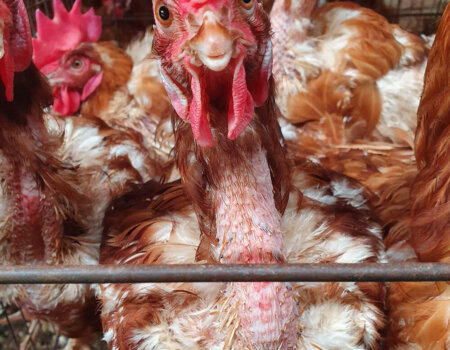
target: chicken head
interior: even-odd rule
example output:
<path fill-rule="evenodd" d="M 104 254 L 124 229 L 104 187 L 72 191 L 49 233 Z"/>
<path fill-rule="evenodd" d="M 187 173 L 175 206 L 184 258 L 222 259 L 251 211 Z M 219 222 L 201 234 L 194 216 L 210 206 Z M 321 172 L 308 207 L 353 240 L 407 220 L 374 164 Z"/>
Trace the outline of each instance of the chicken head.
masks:
<path fill-rule="evenodd" d="M 54 110 L 63 115 L 70 115 L 76 112 L 80 107 L 80 103 L 88 98 L 96 89 L 100 85 L 103 75 L 101 67 L 96 58 L 96 54 L 89 43 L 84 43 L 74 50 L 68 52 L 61 57 L 56 71 L 48 73 L 49 82 L 52 87 L 54 99 Z"/>
<path fill-rule="evenodd" d="M 32 55 L 31 37 L 28 18 L 26 10 L 22 0 L 12 1 L 2 1 L 0 3 L 0 77 L 3 83 L 5 96 L 8 102 L 13 100 L 13 90 L 14 72 L 19 72 L 25 70 L 29 65 L 31 61 Z"/>
<path fill-rule="evenodd" d="M 154 2 L 153 7 L 156 20 L 156 30 L 153 49 L 160 58 L 161 70 L 163 82 L 177 114 L 184 119 L 189 119 L 194 137 L 200 146 L 213 146 L 214 142 L 207 111 L 209 103 L 221 108 L 228 108 L 228 138 L 234 140 L 244 131 L 254 114 L 254 107 L 262 104 L 266 101 L 268 94 L 267 82 L 271 74 L 272 52 L 271 43 L 266 33 L 269 23 L 261 3 L 255 0 L 160 0 Z"/>
<path fill-rule="evenodd" d="M 53 5 L 55 14 L 53 19 L 49 19 L 40 11 L 36 11 L 37 33 L 37 38 L 33 39 L 34 54 L 33 58 L 38 69 L 48 77 L 53 90 L 54 104 L 54 110 L 63 115 L 69 115 L 74 113 L 80 108 L 80 102 L 88 98 L 95 90 L 102 81 L 102 75 L 100 67 L 92 57 L 86 53 L 90 48 L 89 43 L 95 43 L 101 36 L 101 17 L 95 15 L 92 9 L 83 14 L 81 10 L 81 0 L 76 0 L 71 10 L 67 11 L 60 0 L 54 0 Z"/>

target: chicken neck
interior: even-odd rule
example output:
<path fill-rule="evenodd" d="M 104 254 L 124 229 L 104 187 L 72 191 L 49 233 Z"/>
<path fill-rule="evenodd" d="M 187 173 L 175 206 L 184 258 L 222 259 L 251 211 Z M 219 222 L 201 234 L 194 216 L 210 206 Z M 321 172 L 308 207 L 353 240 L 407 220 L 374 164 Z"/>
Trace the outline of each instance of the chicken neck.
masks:
<path fill-rule="evenodd" d="M 212 252 L 213 260 L 224 264 L 275 264 L 284 262 L 283 249 L 283 239 L 280 223 L 286 200 L 286 189 L 290 187 L 287 166 L 278 137 L 277 124 L 272 99 L 262 107 L 257 109 L 257 114 L 243 134 L 233 141 L 227 138 L 227 111 L 216 101 L 211 102 L 216 105 L 209 110 L 210 121 L 215 142 L 214 147 L 199 147 L 195 145 L 189 124 L 179 123 L 176 127 L 178 162 L 187 193 L 191 197 L 204 234 L 217 243 Z M 285 283 L 232 283 L 228 284 L 224 297 L 228 306 L 236 312 L 227 313 L 228 318 L 232 313 L 237 317 L 239 324 L 236 334 L 243 347 L 251 347 L 259 349 L 289 349 L 295 344 L 296 324 L 296 309 L 290 284 Z"/>
<path fill-rule="evenodd" d="M 0 240 L 10 242 L 8 255 L 12 258 L 12 262 L 20 264 L 37 263 L 49 263 L 54 256 L 49 252 L 55 252 L 57 241 L 54 237 L 62 235 L 61 218 L 57 218 L 53 195 L 40 175 L 40 170 L 45 171 L 44 163 L 52 161 L 47 156 L 46 150 L 49 138 L 45 130 L 41 116 L 41 103 L 45 103 L 48 98 L 47 91 L 39 91 L 34 94 L 36 101 L 26 95 L 32 87 L 24 87 L 22 83 L 32 85 L 40 80 L 39 73 L 31 67 L 24 72 L 15 74 L 15 100 L 11 102 L 0 101 L 1 112 L 0 119 L 1 128 L 0 135 L 0 147 L 2 159 L 1 171 L 3 182 L 3 197 L 5 201 L 5 219 L 7 223 L 1 233 Z"/>
<path fill-rule="evenodd" d="M 280 36 L 284 38 L 289 31 L 289 30 L 296 21 L 302 21 L 305 19 L 309 19 L 315 7 L 317 0 L 275 0 L 270 15 L 273 33 L 274 45 Z M 297 42 L 304 38 L 296 38 L 296 42 Z M 305 23 L 305 37 L 306 39 L 306 21 Z"/>

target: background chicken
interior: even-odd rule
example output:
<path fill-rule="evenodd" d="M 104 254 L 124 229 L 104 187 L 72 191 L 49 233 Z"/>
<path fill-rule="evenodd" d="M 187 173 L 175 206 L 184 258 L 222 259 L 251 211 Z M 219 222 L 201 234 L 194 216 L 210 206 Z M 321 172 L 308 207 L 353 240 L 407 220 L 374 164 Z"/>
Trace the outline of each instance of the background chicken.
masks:
<path fill-rule="evenodd" d="M 415 175 L 415 160 L 412 148 L 416 122 L 416 112 L 423 83 L 423 74 L 426 62 L 427 44 L 424 40 L 389 23 L 381 16 L 370 10 L 348 2 L 334 2 L 314 9 L 315 1 L 305 1 L 293 2 L 280 0 L 275 2 L 271 14 L 271 20 L 274 26 L 274 75 L 278 90 L 278 105 L 287 119 L 281 120 L 283 133 L 286 138 L 289 151 L 294 154 L 302 155 L 331 169 L 357 179 L 376 194 L 372 202 L 386 227 L 394 219 L 408 213 L 409 189 Z"/>
<path fill-rule="evenodd" d="M 137 65 L 134 70 L 132 58 L 112 42 L 97 42 L 101 34 L 101 21 L 99 16 L 95 16 L 92 9 L 85 13 L 81 14 L 81 0 L 77 0 L 69 13 L 60 0 L 53 0 L 55 17 L 51 20 L 38 10 L 36 15 L 37 21 L 37 38 L 33 40 L 34 52 L 34 60 L 38 68 L 49 78 L 54 97 L 54 110 L 62 115 L 67 116 L 79 112 L 79 116 L 99 118 L 112 128 L 134 135 L 140 139 L 152 159 L 159 163 L 163 169 L 170 168 L 173 163 L 170 153 L 173 146 L 173 133 L 170 126 L 169 101 L 155 69 L 156 63 L 146 57 L 151 51 L 152 34 L 148 33 L 130 48 L 129 52 L 133 54 Z"/>
<path fill-rule="evenodd" d="M 314 10 L 315 0 L 294 1 L 276 0 L 271 15 L 274 33 L 274 75 L 278 91 L 278 105 L 289 122 L 300 126 L 298 140 L 304 134 L 314 133 L 319 141 L 330 142 L 334 145 L 349 143 L 356 139 L 363 138 L 370 140 L 387 141 L 395 144 L 412 145 L 415 127 L 415 116 L 423 84 L 422 80 L 426 61 L 427 46 L 422 39 L 387 22 L 385 18 L 371 10 L 349 2 L 328 3 Z"/>
<path fill-rule="evenodd" d="M 154 2 L 154 12 L 158 22 L 155 34 L 154 49 L 160 60 L 163 80 L 176 113 L 190 124 L 175 116 L 176 157 L 183 184 L 156 185 L 149 184 L 132 195 L 116 202 L 106 220 L 107 231 L 101 261 L 107 264 L 224 263 L 355 262 L 384 261 L 380 227 L 371 217 L 366 202 L 368 195 L 362 186 L 347 178 L 300 158 L 291 164 L 285 159 L 275 109 L 270 67 L 271 51 L 269 21 L 259 2 L 235 0 L 205 1 L 168 1 Z M 101 285 L 99 291 L 105 339 L 113 349 L 313 349 L 377 349 L 380 345 L 380 330 L 383 326 L 383 285 L 376 283 L 224 283 L 202 284 L 180 283 L 179 284 Z"/>
<path fill-rule="evenodd" d="M 6 47 L 1 62 L 2 85 L 1 86 L 1 151 L 3 183 L 2 187 L 1 242 L 1 258 L 3 264 L 34 264 L 39 263 L 58 264 L 65 262 L 93 264 L 96 255 L 88 234 L 71 232 L 63 239 L 65 221 L 70 219 L 80 222 L 79 213 L 67 210 L 68 198 L 82 207 L 88 204 L 82 194 L 78 194 L 78 189 L 64 179 L 76 179 L 72 168 L 66 167 L 53 156 L 56 140 L 51 138 L 46 131 L 41 114 L 41 108 L 50 103 L 51 97 L 49 89 L 34 66 L 30 64 L 32 52 L 28 20 L 22 1 L 16 1 L 6 4 L 3 0 L 0 4 L 2 20 L 5 25 L 2 29 L 2 47 Z M 62 333 L 71 337 L 92 336 L 92 332 L 98 328 L 93 293 L 88 286 L 79 285 L 43 286 L 9 286 L 4 297 L 12 299 L 33 316 L 45 318 L 55 322 Z M 73 249 L 83 237 L 88 241 L 78 249 Z"/>
<path fill-rule="evenodd" d="M 449 161 L 450 137 L 450 75 L 448 69 L 448 63 L 450 59 L 450 4 L 446 9 L 439 25 L 435 41 L 431 50 L 426 71 L 424 88 L 418 112 L 418 124 L 415 143 L 415 154 L 417 161 L 416 176 L 410 188 L 410 215 L 405 216 L 390 231 L 386 241 L 393 259 L 412 261 L 450 263 L 450 165 Z M 426 283 L 391 283 L 389 300 L 391 309 L 389 333 L 392 348 L 448 349 L 450 338 L 450 287 L 448 282 L 430 282 Z"/>
<path fill-rule="evenodd" d="M 42 116 L 42 108 L 51 104 L 51 89 L 31 61 L 32 54 L 31 37 L 24 5 L 21 1 L 0 2 L 0 18 L 2 23 L 1 40 L 3 51 L 0 61 L 0 71 L 2 83 L 0 87 L 0 151 L 2 184 L 1 188 L 0 235 L 0 263 L 8 265 L 61 265 L 87 265 L 98 264 L 104 210 L 113 198 L 127 190 L 131 184 L 149 180 L 146 176 L 152 164 L 135 140 L 108 128 L 105 124 L 85 120 L 59 119 L 50 115 Z M 78 340 L 69 342 L 68 348 L 91 342 L 100 325 L 93 291 L 90 285 L 9 285 L 1 290 L 1 300 L 17 304 L 28 318 L 45 320 L 54 324 L 58 333 Z"/>

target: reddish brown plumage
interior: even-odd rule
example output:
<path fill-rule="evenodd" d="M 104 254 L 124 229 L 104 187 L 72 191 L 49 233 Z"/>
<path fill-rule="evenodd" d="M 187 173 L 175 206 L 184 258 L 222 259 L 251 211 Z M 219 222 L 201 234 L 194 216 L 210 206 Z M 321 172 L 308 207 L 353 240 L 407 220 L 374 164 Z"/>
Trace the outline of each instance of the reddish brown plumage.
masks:
<path fill-rule="evenodd" d="M 43 109 L 51 104 L 51 91 L 47 83 L 33 64 L 22 72 L 14 74 L 14 101 L 8 102 L 5 98 L 4 84 L 0 84 L 0 141 L 1 175 L 2 179 L 0 209 L 0 263 L 8 265 L 59 265 L 63 264 L 72 265 L 97 264 L 104 212 L 111 199 L 125 192 L 131 184 L 147 181 L 154 170 L 154 165 L 143 153 L 140 141 L 106 126 L 101 120 L 86 118 L 80 119 L 43 115 Z M 58 333 L 78 340 L 71 343 L 74 348 L 91 343 L 96 333 L 101 329 L 94 292 L 90 285 L 62 284 L 58 285 L 12 285 L 2 288 L 2 300 L 21 306 L 27 318 L 44 320 L 53 323 Z M 10 2 L 13 10 L 18 3 Z"/>
<path fill-rule="evenodd" d="M 150 158 L 154 163 L 153 172 L 149 173 L 150 177 L 157 178 L 169 175 L 173 167 L 173 157 L 171 153 L 173 145 L 173 135 L 169 134 L 170 129 L 170 106 L 166 93 L 159 80 L 149 75 L 147 71 L 137 72 L 132 79 L 133 62 L 130 56 L 111 42 L 99 42 L 97 43 L 85 43 L 68 53 L 68 57 L 77 55 L 87 57 L 100 67 L 99 69 L 102 73 L 102 81 L 90 97 L 81 103 L 79 114 L 83 117 L 93 117 L 100 118 L 110 127 L 128 134 L 143 144 Z M 147 102 L 143 103 L 131 94 L 127 84 L 133 84 L 133 93 L 139 96 Z M 149 44 L 145 40 L 142 44 Z"/>
<path fill-rule="evenodd" d="M 290 177 L 284 153 L 280 142 L 281 136 L 274 112 L 273 94 L 270 94 L 269 101 L 257 110 L 258 117 L 253 120 L 250 127 L 251 132 L 239 138 L 234 142 L 230 142 L 226 137 L 227 121 L 221 117 L 219 112 L 211 112 L 211 123 L 216 130 L 215 139 L 218 147 L 210 148 L 199 147 L 194 141 L 189 124 L 180 121 L 178 117 L 174 116 L 175 120 L 176 158 L 182 180 L 186 187 L 186 192 L 193 202 L 194 207 L 201 218 L 201 225 L 205 224 L 209 232 L 212 228 L 211 223 L 214 219 L 213 204 L 208 188 L 223 180 L 220 178 L 222 174 L 216 170 L 221 168 L 224 163 L 230 166 L 252 151 L 256 139 L 258 148 L 260 143 L 267 153 L 268 161 L 271 172 L 277 208 L 281 214 L 285 209 L 289 188 Z M 195 155 L 195 162 L 191 160 L 191 155 Z"/>
<path fill-rule="evenodd" d="M 152 35 L 150 31 L 133 42 L 127 53 L 112 42 L 93 42 L 98 36 L 89 39 L 84 37 L 80 38 L 76 36 L 79 20 L 74 15 L 67 15 L 64 6 L 56 1 L 60 14 L 70 23 L 65 23 L 65 27 L 74 38 L 69 46 L 59 47 L 65 39 L 56 33 L 48 38 L 44 36 L 35 41 L 36 47 L 41 48 L 50 47 L 54 57 L 53 65 L 41 67 L 48 77 L 53 90 L 54 100 L 53 109 L 65 117 L 74 114 L 84 117 L 101 119 L 110 127 L 128 134 L 133 138 L 138 138 L 154 163 L 153 171 L 147 175 L 153 178 L 160 178 L 168 175 L 173 165 L 173 157 L 170 153 L 173 146 L 173 137 L 170 133 L 170 105 L 163 87 L 155 74 L 154 60 L 146 57 L 150 52 L 152 43 Z M 97 28 L 99 18 L 84 14 L 83 25 Z M 40 17 L 43 31 L 50 22 L 42 13 Z M 79 10 L 79 2 L 73 5 Z M 72 9 L 70 13 L 77 13 L 77 9 Z"/>
<path fill-rule="evenodd" d="M 69 53 L 72 55 L 82 55 L 88 57 L 92 60 L 100 65 L 100 69 L 103 73 L 102 81 L 98 87 L 90 97 L 89 99 L 82 103 L 80 111 L 82 115 L 88 116 L 101 117 L 108 108 L 115 92 L 127 84 L 131 75 L 133 63 L 130 57 L 121 49 L 111 42 L 100 42 L 96 43 L 85 43 Z"/>
<path fill-rule="evenodd" d="M 83 222 L 82 215 L 90 210 L 88 199 L 79 189 L 78 185 L 85 177 L 72 166 L 56 158 L 61 139 L 46 130 L 41 109 L 51 101 L 50 90 L 35 67 L 31 65 L 26 71 L 15 74 L 15 99 L 11 103 L 1 99 L 1 122 L 0 143 L 2 158 L 2 176 L 4 180 L 2 187 L 4 208 L 1 217 L 4 226 L 0 235 L 0 246 L 3 264 L 61 264 L 76 260 L 76 237 L 72 238 L 64 232 L 65 221 Z M 61 334 L 71 337 L 89 339 L 99 328 L 98 318 L 96 314 L 94 294 L 90 288 L 79 287 L 79 296 L 69 297 L 62 292 L 67 285 L 57 287 L 36 285 L 34 286 L 9 286 L 5 292 L 6 299 L 23 307 L 28 317 L 41 319 L 53 322 Z"/>
<path fill-rule="evenodd" d="M 450 57 L 450 5 L 447 6 L 439 26 L 433 46 L 430 52 L 425 78 L 425 84 L 418 112 L 418 125 L 416 133 L 415 150 L 418 172 L 411 186 L 410 215 L 404 218 L 405 233 L 403 237 L 415 253 L 415 260 L 426 262 L 450 262 L 450 182 L 449 152 L 450 144 L 450 76 L 448 65 Z M 450 314 L 450 285 L 445 282 L 428 283 L 392 283 L 390 290 L 391 324 L 389 336 L 392 344 L 417 344 L 423 349 L 445 349 L 449 348 L 450 330 L 449 326 Z M 389 232 L 390 237 L 397 232 Z"/>
<path fill-rule="evenodd" d="M 314 10 L 311 15 L 299 4 L 281 0 L 275 6 L 271 17 L 275 24 L 274 46 L 279 55 L 275 55 L 275 77 L 281 92 L 277 101 L 281 109 L 286 105 L 286 118 L 289 123 L 283 124 L 283 132 L 288 140 L 288 148 L 293 156 L 306 156 L 334 170 L 357 179 L 379 196 L 372 202 L 386 226 L 392 225 L 409 211 L 409 194 L 416 167 L 412 149 L 415 124 L 415 104 L 418 104 L 422 75 L 427 49 L 422 39 L 391 24 L 383 17 L 373 11 L 352 3 L 342 2 L 329 3 Z"/>
<path fill-rule="evenodd" d="M 312 11 L 306 7 L 316 2 L 307 0 L 298 2 L 280 0 L 275 3 L 271 17 L 274 27 L 274 75 L 279 92 L 277 102 L 287 121 L 297 126 L 299 134 L 297 138 L 301 143 L 302 128 L 308 130 L 308 122 L 317 125 L 312 127 L 318 139 L 328 139 L 332 145 L 336 143 L 336 137 L 320 130 L 330 128 L 329 118 L 333 118 L 335 127 L 342 130 L 343 138 L 337 139 L 341 143 L 348 143 L 361 138 L 371 141 L 380 141 L 411 146 L 415 127 L 415 113 L 420 94 L 420 88 L 427 50 L 424 40 L 388 22 L 385 18 L 371 10 L 349 2 L 338 2 L 328 3 Z M 314 109 L 302 107 L 308 104 L 312 105 Z M 305 124 L 298 125 L 299 120 L 303 120 Z"/>

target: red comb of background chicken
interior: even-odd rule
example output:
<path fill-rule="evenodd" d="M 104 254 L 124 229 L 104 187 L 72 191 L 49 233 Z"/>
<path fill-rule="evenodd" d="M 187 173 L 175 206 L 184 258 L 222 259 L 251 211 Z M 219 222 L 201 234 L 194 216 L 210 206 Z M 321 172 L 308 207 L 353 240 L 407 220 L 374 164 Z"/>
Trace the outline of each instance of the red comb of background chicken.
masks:
<path fill-rule="evenodd" d="M 70 12 L 66 10 L 63 4 L 60 0 L 53 0 L 54 15 L 53 19 L 49 19 L 40 10 L 36 10 L 37 38 L 33 40 L 34 57 L 34 62 L 38 69 L 47 74 L 55 70 L 61 56 L 68 51 L 75 49 L 81 42 L 95 42 L 101 37 L 101 17 L 96 15 L 92 8 L 84 14 L 81 13 L 81 0 L 76 0 Z"/>
<path fill-rule="evenodd" d="M 3 22 L 3 26 L 0 29 L 2 32 L 2 36 L 0 39 L 0 77 L 4 85 L 6 98 L 9 102 L 13 100 L 13 90 L 14 72 L 19 72 L 25 70 L 29 65 L 31 61 L 32 55 L 31 37 L 28 16 L 22 0 L 14 1 L 0 1 L 0 18 Z"/>

